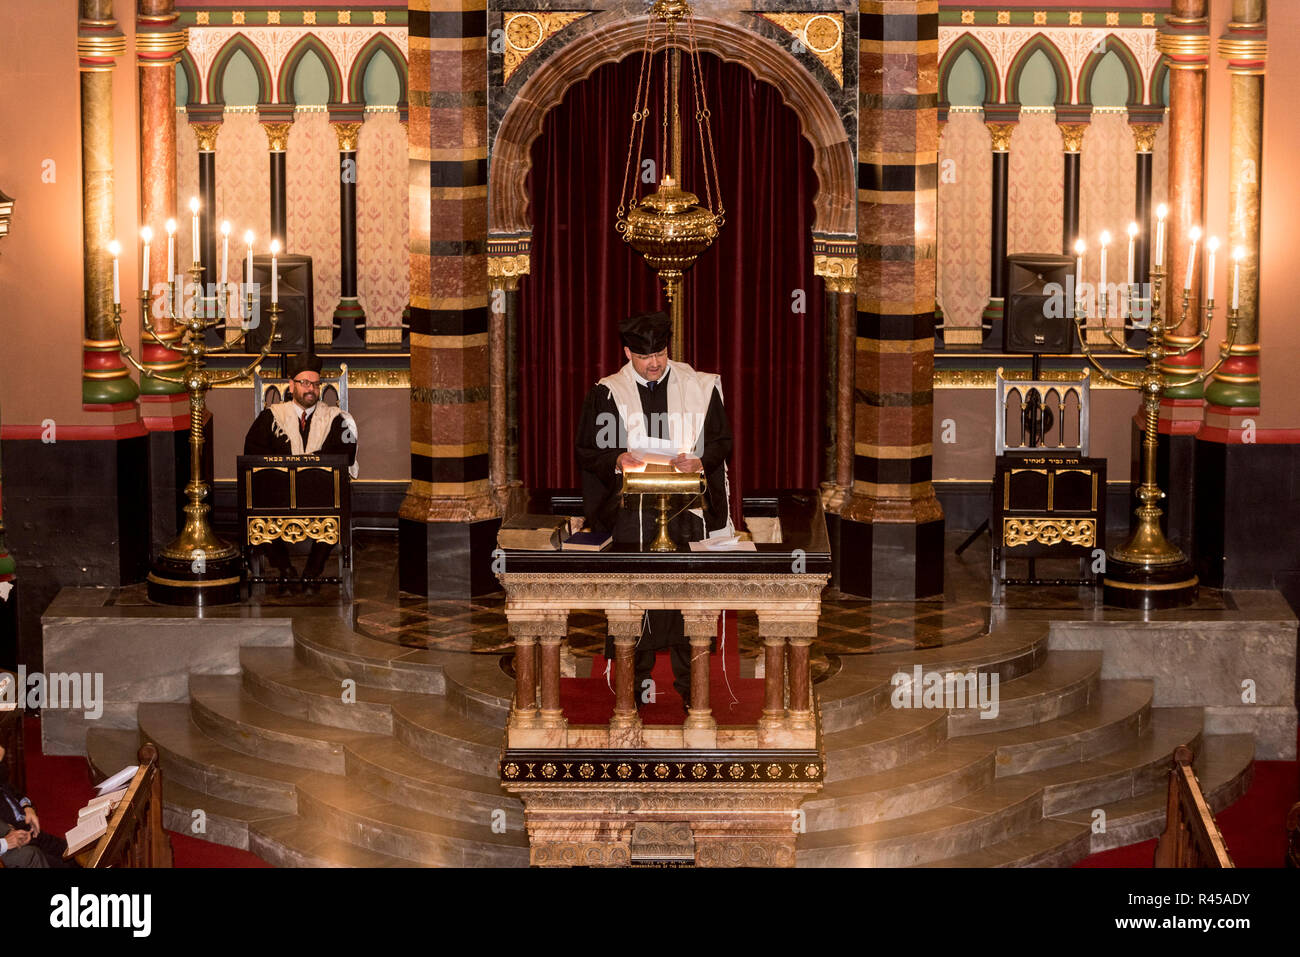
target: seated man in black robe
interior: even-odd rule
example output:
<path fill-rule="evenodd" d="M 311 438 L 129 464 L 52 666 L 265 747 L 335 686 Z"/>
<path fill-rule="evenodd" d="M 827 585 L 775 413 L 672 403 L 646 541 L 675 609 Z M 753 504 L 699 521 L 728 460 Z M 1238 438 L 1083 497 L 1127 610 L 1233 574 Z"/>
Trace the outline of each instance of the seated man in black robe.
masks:
<path fill-rule="evenodd" d="M 4 747 L 0 747 L 0 862 L 7 868 L 75 868 L 80 866 L 74 860 L 63 856 L 67 848 L 66 841 L 44 830 L 30 799 L 10 787 Z"/>
<path fill-rule="evenodd" d="M 320 402 L 320 372 L 323 362 L 318 356 L 293 356 L 289 363 L 290 393 L 293 400 L 273 404 L 264 408 L 247 433 L 244 446 L 244 455 L 276 455 L 347 454 L 350 474 L 356 478 L 357 428 L 352 416 L 340 409 Z M 293 590 L 296 586 L 297 575 L 290 560 L 287 545 L 279 540 L 258 547 L 280 573 L 282 590 Z M 321 576 L 326 561 L 334 545 L 314 540 L 303 574 L 310 592 L 318 587 L 313 581 Z"/>
<path fill-rule="evenodd" d="M 707 485 L 704 508 L 682 511 L 669 522 L 669 534 L 678 544 L 735 532 L 730 519 L 726 465 L 732 446 L 732 433 L 723 403 L 719 376 L 696 372 L 691 366 L 667 359 L 672 324 L 664 312 L 636 315 L 619 324 L 626 364 L 615 374 L 601 379 L 586 396 L 577 433 L 576 454 L 582 477 L 586 526 L 612 534 L 615 542 L 648 544 L 658 532 L 653 502 L 642 502 L 640 509 L 620 496 L 623 470 L 641 468 L 644 463 L 629 447 L 648 448 L 643 439 L 660 440 L 668 451 L 676 453 L 672 466 L 681 472 L 704 471 Z M 648 611 L 635 658 L 635 697 L 639 708 L 647 699 L 644 695 L 658 649 L 670 648 L 675 689 L 689 709 L 690 649 L 679 611 Z M 605 656 L 613 658 L 612 639 L 606 642 Z"/>

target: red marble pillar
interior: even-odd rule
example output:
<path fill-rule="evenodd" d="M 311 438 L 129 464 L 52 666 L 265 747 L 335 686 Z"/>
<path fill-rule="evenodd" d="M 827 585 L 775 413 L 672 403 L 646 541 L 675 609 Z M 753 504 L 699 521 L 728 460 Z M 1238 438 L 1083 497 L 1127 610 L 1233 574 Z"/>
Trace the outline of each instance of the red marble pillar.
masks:
<path fill-rule="evenodd" d="M 136 46 L 139 85 L 141 206 L 140 221 L 160 237 L 165 220 L 176 217 L 176 168 L 177 146 L 175 66 L 187 42 L 187 29 L 179 25 L 174 0 L 140 0 L 138 7 Z M 142 420 L 149 431 L 174 431 L 188 428 L 188 401 L 181 386 L 145 376 L 140 383 Z M 155 342 L 148 334 L 142 336 L 142 360 L 146 367 L 173 373 L 184 365 L 180 354 Z M 152 319 L 155 331 L 164 342 L 175 343 L 182 333 L 166 315 Z M 149 289 L 167 281 L 165 256 L 153 255 L 150 262 Z"/>
<path fill-rule="evenodd" d="M 1190 249 L 1189 230 L 1194 226 L 1204 227 L 1204 153 L 1206 78 L 1209 48 L 1207 0 L 1174 0 L 1157 37 L 1157 46 L 1166 57 L 1170 72 L 1169 216 L 1168 221 L 1164 307 L 1167 318 L 1165 340 L 1175 349 L 1194 342 L 1200 319 L 1202 257 L 1197 256 L 1187 313 L 1180 323 L 1182 292 Z M 1167 358 L 1162 365 L 1167 374 L 1175 378 L 1180 370 L 1200 371 L 1203 349 L 1194 349 L 1185 356 Z M 1203 391 L 1199 382 L 1182 386 L 1172 385 L 1165 390 L 1165 402 L 1202 399 Z M 1170 403 L 1161 416 L 1171 421 L 1177 418 L 1178 409 Z"/>

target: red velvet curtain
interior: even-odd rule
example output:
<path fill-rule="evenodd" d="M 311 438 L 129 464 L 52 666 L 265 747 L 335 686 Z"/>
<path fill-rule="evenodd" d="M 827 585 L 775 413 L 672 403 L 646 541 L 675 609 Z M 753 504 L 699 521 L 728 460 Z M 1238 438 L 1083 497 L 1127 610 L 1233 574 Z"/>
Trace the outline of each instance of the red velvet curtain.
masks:
<path fill-rule="evenodd" d="M 811 238 L 815 187 L 811 145 L 801 136 L 798 118 L 773 87 L 756 79 L 744 66 L 701 56 L 726 220 L 719 237 L 685 275 L 685 361 L 700 370 L 719 373 L 735 440 L 730 470 L 734 511 L 744 491 L 762 488 L 814 488 L 821 480 L 825 378 L 823 283 L 814 277 Z M 616 326 L 629 313 L 668 308 L 659 279 L 614 230 L 641 57 L 603 66 L 570 89 L 561 104 L 547 115 L 542 134 L 534 143 L 529 187 L 534 225 L 531 273 L 520 286 L 519 392 L 521 478 L 527 487 L 573 488 L 579 484 L 572 443 L 582 401 L 590 386 L 625 363 Z M 705 198 L 687 57 L 682 57 L 683 187 Z M 652 112 L 641 156 L 661 161 L 662 55 L 654 58 Z"/>

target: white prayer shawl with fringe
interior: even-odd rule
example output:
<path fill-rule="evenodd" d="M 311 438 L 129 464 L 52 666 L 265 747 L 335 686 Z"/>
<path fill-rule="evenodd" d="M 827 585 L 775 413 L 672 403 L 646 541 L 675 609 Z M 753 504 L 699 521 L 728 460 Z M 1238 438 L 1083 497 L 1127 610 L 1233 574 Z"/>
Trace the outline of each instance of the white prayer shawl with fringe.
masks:
<path fill-rule="evenodd" d="M 354 418 L 336 406 L 318 403 L 311 414 L 305 446 L 299 428 L 301 409 L 295 402 L 286 401 L 268 405 L 274 421 L 273 432 L 286 437 L 290 445 L 290 455 L 316 454 L 320 450 L 329 434 L 335 418 L 340 415 L 345 416 L 344 428 L 350 430 L 354 442 L 358 434 Z M 359 472 L 355 459 L 349 470 L 350 478 L 357 479 Z"/>

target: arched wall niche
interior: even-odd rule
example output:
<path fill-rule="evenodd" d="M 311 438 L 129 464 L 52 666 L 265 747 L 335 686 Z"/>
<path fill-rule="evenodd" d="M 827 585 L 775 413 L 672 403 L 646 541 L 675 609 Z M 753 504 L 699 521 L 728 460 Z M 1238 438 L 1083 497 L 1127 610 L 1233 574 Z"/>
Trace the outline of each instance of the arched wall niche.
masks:
<path fill-rule="evenodd" d="M 493 144 L 489 176 L 489 220 L 491 232 L 523 233 L 532 229 L 525 184 L 531 164 L 531 144 L 540 135 L 546 113 L 560 102 L 571 85 L 589 76 L 598 66 L 640 53 L 644 43 L 647 19 L 643 17 L 610 22 L 580 36 L 558 50 L 524 82 L 506 109 Z M 774 86 L 799 117 L 802 134 L 813 145 L 813 166 L 820 185 L 814 201 L 816 232 L 849 235 L 856 232 L 856 172 L 854 156 L 845 128 L 835 108 L 814 77 L 792 55 L 769 40 L 726 22 L 698 17 L 695 21 L 695 34 L 700 50 L 746 66 L 756 77 Z"/>

